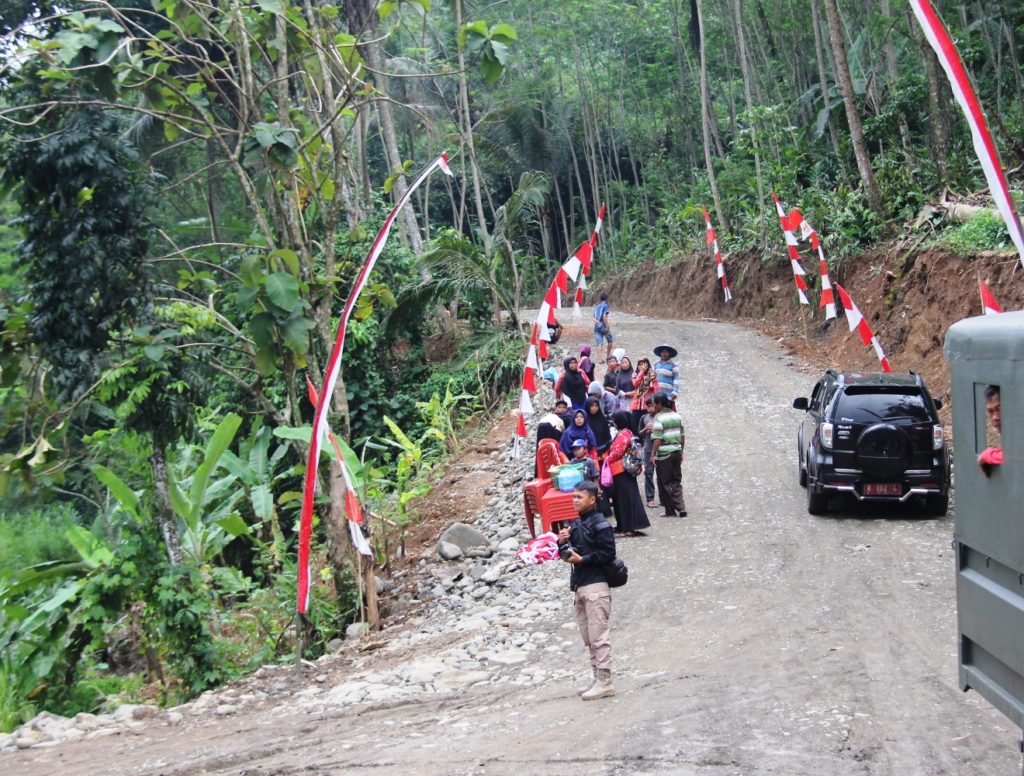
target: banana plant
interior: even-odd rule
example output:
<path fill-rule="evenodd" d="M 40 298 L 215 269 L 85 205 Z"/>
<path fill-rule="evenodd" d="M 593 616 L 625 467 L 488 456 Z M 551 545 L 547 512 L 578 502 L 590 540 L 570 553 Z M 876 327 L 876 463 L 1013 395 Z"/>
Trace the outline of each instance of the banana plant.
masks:
<path fill-rule="evenodd" d="M 274 436 L 270 427 L 260 426 L 253 431 L 249 437 L 240 441 L 238 456 L 229 450 L 223 454 L 224 467 L 235 477 L 248 496 L 254 515 L 266 529 L 269 534 L 270 543 L 268 549 L 275 563 L 279 564 L 283 561 L 284 539 L 276 507 L 274 503 L 272 486 L 279 480 L 292 474 L 291 470 L 279 471 L 278 467 L 286 457 L 290 448 L 288 444 L 277 444 L 272 453 L 270 449 L 271 441 Z M 265 537 L 259 537 L 259 541 L 267 541 Z"/>
<path fill-rule="evenodd" d="M 190 475 L 182 473 L 191 470 L 199 448 L 190 445 L 181 450 L 181 457 L 170 468 L 170 498 L 173 510 L 183 525 L 182 550 L 196 563 L 209 564 L 235 538 L 250 534 L 250 529 L 236 508 L 244 493 L 237 488 L 238 475 L 230 472 L 217 479 L 212 479 L 241 424 L 241 417 L 234 413 L 230 413 L 218 424 Z"/>

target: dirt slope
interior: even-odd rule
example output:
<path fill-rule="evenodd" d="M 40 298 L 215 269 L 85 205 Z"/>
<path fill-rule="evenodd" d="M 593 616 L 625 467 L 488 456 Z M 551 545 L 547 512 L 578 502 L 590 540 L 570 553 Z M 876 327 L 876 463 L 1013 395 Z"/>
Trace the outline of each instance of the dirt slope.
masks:
<path fill-rule="evenodd" d="M 842 283 L 873 328 L 896 371 L 913 370 L 923 374 L 934 395 L 949 400 L 949 371 L 941 352 L 947 328 L 962 318 L 981 314 L 977 283 L 979 275 L 989 286 L 1005 310 L 1024 308 L 1024 284 L 1017 255 L 989 253 L 966 257 L 941 249 L 909 250 L 894 243 L 829 266 L 832 283 Z M 765 263 L 751 251 L 725 257 L 733 300 L 725 304 L 710 259 L 689 257 L 662 268 L 646 264 L 629 276 L 620 276 L 607 285 L 613 308 L 660 318 L 685 319 L 709 318 L 750 324 L 781 341 L 785 348 L 820 365 L 851 369 L 878 370 L 878 362 L 872 350 L 863 346 L 857 336 L 849 332 L 843 315 L 826 327 L 823 311 L 817 310 L 817 290 L 811 297 L 813 308 L 798 305 L 789 260 L 775 259 Z M 809 283 L 817 284 L 816 262 L 804 261 Z"/>

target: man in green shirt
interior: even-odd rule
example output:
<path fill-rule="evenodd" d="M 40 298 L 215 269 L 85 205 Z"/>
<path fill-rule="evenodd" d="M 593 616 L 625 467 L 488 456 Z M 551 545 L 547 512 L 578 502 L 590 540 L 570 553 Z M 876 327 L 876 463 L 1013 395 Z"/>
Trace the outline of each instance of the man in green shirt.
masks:
<path fill-rule="evenodd" d="M 671 409 L 671 401 L 665 393 L 660 392 L 653 395 L 654 415 L 652 435 L 653 442 L 649 464 L 655 467 L 660 500 L 665 509 L 664 517 L 676 516 L 685 517 L 687 513 L 684 500 L 681 468 L 685 443 L 685 432 L 680 415 Z"/>

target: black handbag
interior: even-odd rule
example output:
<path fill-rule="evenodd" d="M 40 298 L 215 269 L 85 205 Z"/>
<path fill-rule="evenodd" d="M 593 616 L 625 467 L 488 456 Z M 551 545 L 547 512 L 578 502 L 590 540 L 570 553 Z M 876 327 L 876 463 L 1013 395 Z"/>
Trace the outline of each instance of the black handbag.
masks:
<path fill-rule="evenodd" d="M 615 588 L 623 586 L 628 582 L 628 568 L 621 558 L 616 558 L 605 565 L 604 569 L 606 580 L 610 588 Z"/>

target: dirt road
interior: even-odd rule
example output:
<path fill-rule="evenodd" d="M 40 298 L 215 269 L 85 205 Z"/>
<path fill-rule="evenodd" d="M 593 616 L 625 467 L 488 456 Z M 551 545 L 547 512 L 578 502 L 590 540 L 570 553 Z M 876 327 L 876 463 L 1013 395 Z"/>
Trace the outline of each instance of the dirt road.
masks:
<path fill-rule="evenodd" d="M 619 550 L 631 569 L 630 583 L 613 596 L 613 637 L 617 698 L 585 704 L 574 695 L 587 670 L 572 620 L 569 590 L 557 580 L 557 608 L 502 625 L 561 646 L 532 653 L 531 661 L 553 677 L 548 682 L 479 684 L 448 695 L 417 695 L 386 703 L 337 707 L 269 703 L 228 719 L 210 715 L 170 728 L 155 723 L 125 735 L 0 756 L 0 769 L 7 774 L 391 773 L 413 774 L 1018 774 L 1017 730 L 977 696 L 957 690 L 951 517 L 939 520 L 918 517 L 912 508 L 869 510 L 846 505 L 823 519 L 808 515 L 796 480 L 793 397 L 806 394 L 814 380 L 770 341 L 735 325 L 652 321 L 616 315 L 616 340 L 635 355 L 664 340 L 678 345 L 685 386 L 681 404 L 687 435 L 684 474 L 689 516 L 684 519 L 654 517 L 649 537 L 620 540 Z M 533 572 L 561 577 L 564 569 L 540 567 Z M 437 650 L 437 641 L 424 641 L 420 651 Z"/>

